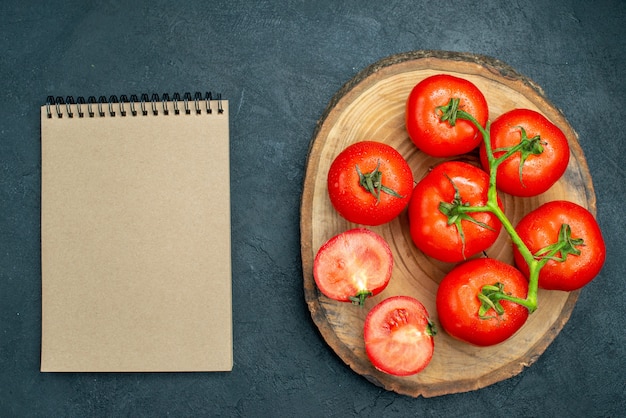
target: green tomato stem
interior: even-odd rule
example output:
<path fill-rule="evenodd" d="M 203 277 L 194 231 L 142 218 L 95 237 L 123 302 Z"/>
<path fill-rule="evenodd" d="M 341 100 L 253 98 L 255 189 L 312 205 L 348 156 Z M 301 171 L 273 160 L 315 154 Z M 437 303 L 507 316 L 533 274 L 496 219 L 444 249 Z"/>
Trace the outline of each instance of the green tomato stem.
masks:
<path fill-rule="evenodd" d="M 492 294 L 492 300 L 508 300 L 517 303 L 526 307 L 530 313 L 534 312 L 537 308 L 538 279 L 540 270 L 545 263 L 537 260 L 519 236 L 511 222 L 498 204 L 498 200 L 496 180 L 497 167 L 507 158 L 519 149 L 521 145 L 512 148 L 497 160 L 494 156 L 491 144 L 489 128 L 490 124 L 489 120 L 484 128 L 471 114 L 459 109 L 456 112 L 456 117 L 470 121 L 479 131 L 483 138 L 485 149 L 489 164 L 489 178 L 488 199 L 486 205 L 481 207 L 467 207 L 463 209 L 468 212 L 491 212 L 497 217 L 524 259 L 529 268 L 529 274 L 528 281 L 529 285 L 526 299 L 515 298 L 502 292 Z"/>
<path fill-rule="evenodd" d="M 374 295 L 371 291 L 364 289 L 366 290 L 360 290 L 356 295 L 349 297 L 349 300 L 353 303 L 351 304 L 357 305 L 362 308 L 364 307 L 366 299 Z"/>

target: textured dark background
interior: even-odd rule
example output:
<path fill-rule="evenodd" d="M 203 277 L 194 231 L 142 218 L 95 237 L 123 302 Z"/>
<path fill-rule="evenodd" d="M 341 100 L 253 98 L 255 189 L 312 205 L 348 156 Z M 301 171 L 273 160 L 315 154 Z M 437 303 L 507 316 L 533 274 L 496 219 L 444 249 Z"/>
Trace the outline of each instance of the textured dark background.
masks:
<path fill-rule="evenodd" d="M 557 416 L 618 417 L 626 410 L 626 363 L 624 263 L 625 132 L 623 118 L 626 107 L 626 3 L 618 0 L 590 1 L 343 1 L 83 1 L 56 2 L 8 0 L 0 2 L 0 240 L 0 416 L 301 416 Z M 538 83 L 578 132 L 596 187 L 598 216 L 608 244 L 608 258 L 602 274 L 584 290 L 568 324 L 537 362 L 515 377 L 471 393 L 415 399 L 382 390 L 350 370 L 324 342 L 310 318 L 303 296 L 299 240 L 299 206 L 308 146 L 316 123 L 333 94 L 361 69 L 388 55 L 416 49 L 435 49 L 479 53 L 499 58 Z M 234 341 L 234 368 L 231 373 L 165 374 L 40 374 L 40 163 L 39 109 L 48 95 L 102 95 L 185 91 L 194 89 L 220 91 L 230 100 L 231 118 Z"/>

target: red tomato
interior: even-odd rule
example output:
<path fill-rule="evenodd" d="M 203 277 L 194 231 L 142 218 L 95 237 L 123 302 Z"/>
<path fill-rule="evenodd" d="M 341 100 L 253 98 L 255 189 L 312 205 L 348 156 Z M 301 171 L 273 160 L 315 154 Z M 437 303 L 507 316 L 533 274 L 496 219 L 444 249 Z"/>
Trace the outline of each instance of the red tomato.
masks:
<path fill-rule="evenodd" d="M 430 322 L 428 313 L 424 306 L 414 298 L 406 296 L 394 296 L 384 300 L 371 309 L 365 320 L 364 331 L 364 339 L 367 356 L 377 369 L 389 374 L 400 376 L 405 376 L 415 374 L 423 370 L 429 363 L 433 356 L 435 331 Z"/>
<path fill-rule="evenodd" d="M 504 312 L 499 315 L 493 308 L 487 309 L 482 318 L 479 313 L 482 303 L 477 296 L 485 285 L 493 285 L 502 284 L 502 291 L 520 299 L 526 299 L 528 291 L 528 283 L 523 274 L 512 266 L 498 260 L 487 258 L 480 258 L 465 262 L 456 267 L 446 275 L 439 285 L 436 298 L 436 305 L 440 323 L 443 329 L 451 336 L 474 345 L 487 346 L 501 343 L 510 337 L 521 328 L 528 318 L 529 313 L 527 308 L 516 303 L 504 300 L 499 302 Z"/>
<path fill-rule="evenodd" d="M 514 147 L 525 140 L 523 148 L 510 156 L 498 166 L 496 181 L 499 189 L 512 195 L 526 197 L 538 195 L 548 190 L 564 173 L 568 165 L 570 154 L 569 145 L 566 137 L 560 129 L 541 114 L 532 110 L 524 109 L 514 109 L 496 118 L 490 126 L 490 143 L 496 159 L 507 152 L 496 150 Z M 480 158 L 484 169 L 489 171 L 489 165 L 484 144 L 480 147 Z"/>
<path fill-rule="evenodd" d="M 339 214 L 347 220 L 354 223 L 373 226 L 387 223 L 399 215 L 407 206 L 413 186 L 413 175 L 411 169 L 406 161 L 399 152 L 389 145 L 374 141 L 364 141 L 350 145 L 339 154 L 331 164 L 327 178 L 329 196 L 332 204 Z"/>
<path fill-rule="evenodd" d="M 538 285 L 544 289 L 570 291 L 578 289 L 590 282 L 601 270 L 606 257 L 606 249 L 604 240 L 598 224 L 593 215 L 585 208 L 572 202 L 564 201 L 551 201 L 530 212 L 522 218 L 516 227 L 517 232 L 522 240 L 533 254 L 559 241 L 559 235 L 563 224 L 568 225 L 570 230 L 570 246 L 566 247 L 566 257 L 565 261 L 550 260 L 540 271 Z M 529 268 L 515 245 L 514 254 L 515 263 L 522 272 L 528 276 Z M 562 257 L 565 252 L 559 251 L 554 257 Z"/>
<path fill-rule="evenodd" d="M 458 99 L 457 108 L 473 116 L 480 125 L 484 127 L 487 121 L 489 114 L 487 101 L 482 93 L 474 84 L 467 80 L 449 75 L 439 74 L 427 78 L 419 82 L 411 91 L 406 106 L 406 126 L 409 136 L 416 146 L 427 154 L 437 157 L 444 157 L 464 154 L 476 148 L 482 140 L 482 136 L 478 130 L 470 121 L 463 119 L 454 119 L 441 121 L 442 112 L 439 107 L 448 105 L 452 98 Z"/>
<path fill-rule="evenodd" d="M 393 263 L 393 257 L 390 247 L 383 237 L 365 228 L 355 228 L 336 235 L 328 240 L 318 251 L 314 260 L 313 270 L 314 278 L 318 287 L 323 294 L 332 299 L 344 302 L 351 302 L 362 305 L 367 297 L 377 295 L 386 287 L 392 275 Z"/>
<path fill-rule="evenodd" d="M 449 161 L 435 166 L 415 187 L 408 208 L 410 232 L 413 241 L 418 248 L 427 255 L 444 262 L 459 262 L 485 250 L 495 242 L 501 229 L 501 223 L 492 213 L 486 212 L 470 213 L 456 217 L 456 223 L 450 224 L 449 216 L 441 211 L 442 204 L 452 208 L 450 216 L 454 216 L 454 205 L 484 206 L 488 200 L 488 191 L 489 179 L 487 174 L 479 168 L 465 162 Z M 459 226 L 463 233 L 462 237 L 459 231 Z"/>

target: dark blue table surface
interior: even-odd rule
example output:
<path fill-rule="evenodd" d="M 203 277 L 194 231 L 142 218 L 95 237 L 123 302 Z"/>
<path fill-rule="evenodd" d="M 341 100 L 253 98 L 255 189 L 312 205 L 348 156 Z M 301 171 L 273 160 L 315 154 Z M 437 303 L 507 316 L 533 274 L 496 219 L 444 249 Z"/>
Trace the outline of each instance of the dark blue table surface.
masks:
<path fill-rule="evenodd" d="M 624 202 L 626 190 L 624 113 L 626 109 L 626 3 L 622 1 L 414 1 L 163 1 L 52 2 L 7 0 L 0 3 L 0 73 L 2 77 L 0 117 L 0 416 L 339 416 L 621 416 L 626 409 L 626 342 L 623 322 L 626 317 Z M 308 147 L 316 124 L 333 94 L 361 69 L 391 54 L 420 49 L 460 51 L 488 55 L 502 60 L 538 83 L 579 134 L 596 189 L 598 217 L 608 245 L 608 258 L 602 273 L 583 291 L 567 325 L 539 359 L 515 377 L 474 392 L 424 399 L 407 397 L 375 387 L 344 364 L 321 338 L 304 303 L 300 254 L 299 209 Z M 183 91 L 218 90 L 230 101 L 231 117 L 234 367 L 231 373 L 147 374 L 41 374 L 39 370 L 41 320 L 40 213 L 40 107 L 48 95 L 101 95 Z"/>

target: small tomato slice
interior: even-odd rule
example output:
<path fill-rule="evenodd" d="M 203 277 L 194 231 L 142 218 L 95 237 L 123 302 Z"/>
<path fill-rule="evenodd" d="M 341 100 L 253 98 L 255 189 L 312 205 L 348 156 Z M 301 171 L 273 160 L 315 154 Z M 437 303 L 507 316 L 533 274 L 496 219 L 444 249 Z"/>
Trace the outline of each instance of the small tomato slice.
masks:
<path fill-rule="evenodd" d="M 314 260 L 313 270 L 314 278 L 319 289 L 324 295 L 332 299 L 343 302 L 352 302 L 362 306 L 367 297 L 374 296 L 381 292 L 387 285 L 392 275 L 393 263 L 393 257 L 391 249 L 383 237 L 365 228 L 356 228 L 341 233 L 331 238 L 324 244 L 319 249 Z"/>
<path fill-rule="evenodd" d="M 567 139 L 561 130 L 540 113 L 527 109 L 514 109 L 503 114 L 494 120 L 490 128 L 490 137 L 492 150 L 495 158 L 499 158 L 505 154 L 507 150 L 523 142 L 521 150 L 514 153 L 503 161 L 497 168 L 496 180 L 498 188 L 502 191 L 515 196 L 526 197 L 535 196 L 546 191 L 562 176 L 566 169 L 570 158 L 570 151 Z M 484 144 L 480 147 L 480 157 L 483 168 L 489 172 L 489 165 Z"/>
<path fill-rule="evenodd" d="M 408 209 L 409 224 L 411 237 L 416 246 L 426 255 L 444 262 L 460 262 L 487 249 L 496 241 L 501 229 L 501 223 L 491 212 L 472 212 L 456 218 L 458 225 L 449 221 L 454 215 L 454 207 L 467 205 L 475 207 L 484 206 L 488 200 L 489 177 L 486 172 L 468 163 L 456 161 L 447 161 L 436 166 L 415 186 Z M 448 208 L 449 214 L 445 214 L 441 209 L 442 202 Z"/>
<path fill-rule="evenodd" d="M 418 373 L 428 365 L 432 358 L 434 350 L 434 329 L 429 319 L 429 315 L 425 307 L 417 300 L 408 296 L 394 296 L 384 300 L 371 309 L 365 320 L 364 329 L 364 337 L 366 353 L 371 362 L 377 369 L 389 374 L 400 376 L 406 376 Z"/>
<path fill-rule="evenodd" d="M 575 203 L 567 201 L 550 201 L 525 215 L 516 226 L 516 231 L 529 250 L 538 257 L 548 255 L 542 250 L 558 242 L 562 233 L 567 233 L 569 244 L 555 254 L 540 271 L 538 284 L 541 289 L 571 291 L 583 287 L 597 276 L 601 270 L 606 257 L 606 246 L 599 226 L 593 215 L 585 208 Z M 513 249 L 516 266 L 526 275 L 529 275 L 529 268 L 515 245 Z M 563 225 L 569 226 L 569 231 L 561 231 Z M 557 260 L 566 256 L 564 261 Z"/>
<path fill-rule="evenodd" d="M 330 167 L 327 180 L 329 197 L 333 206 L 342 217 L 351 222 L 358 224 L 373 226 L 384 224 L 394 219 L 405 209 L 408 204 L 413 187 L 413 175 L 410 167 L 402 155 L 390 145 L 374 141 L 363 141 L 351 145 L 346 148 L 335 158 Z"/>
<path fill-rule="evenodd" d="M 486 311 L 482 316 L 479 314 L 482 304 L 478 296 L 484 286 L 501 284 L 503 291 L 517 298 L 526 299 L 528 291 L 528 282 L 524 275 L 514 267 L 498 260 L 487 258 L 479 258 L 462 263 L 449 272 L 440 283 L 438 289 L 436 297 L 436 303 L 439 320 L 442 327 L 450 336 L 477 346 L 489 346 L 503 342 L 514 334 L 521 328 L 528 318 L 528 309 L 516 303 L 504 300 L 499 302 L 504 312 L 500 315 L 492 308 Z"/>
<path fill-rule="evenodd" d="M 456 106 L 474 117 L 480 125 L 484 127 L 487 121 L 489 114 L 487 101 L 481 91 L 471 81 L 445 74 L 437 74 L 420 81 L 411 91 L 406 104 L 406 127 L 408 135 L 416 146 L 425 153 L 437 157 L 445 157 L 463 154 L 477 148 L 483 138 L 478 130 L 470 121 L 458 118 L 452 122 L 441 120 L 442 112 L 439 107 L 448 105 L 451 99 L 458 99 Z"/>

